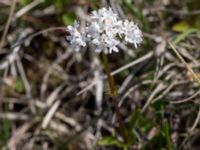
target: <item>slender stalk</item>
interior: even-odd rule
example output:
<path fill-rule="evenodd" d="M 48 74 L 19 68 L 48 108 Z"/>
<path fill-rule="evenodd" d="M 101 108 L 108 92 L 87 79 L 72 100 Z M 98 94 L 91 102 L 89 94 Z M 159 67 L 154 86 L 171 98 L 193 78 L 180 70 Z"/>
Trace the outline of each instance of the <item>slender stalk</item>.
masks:
<path fill-rule="evenodd" d="M 113 96 L 116 97 L 117 95 L 117 93 L 115 85 L 113 75 L 112 77 L 111 73 L 108 61 L 107 57 L 104 53 L 102 54 L 103 58 L 104 68 L 106 73 L 110 88 L 111 92 L 110 90 L 111 94 L 112 98 Z"/>
<path fill-rule="evenodd" d="M 164 130 L 167 143 L 168 144 L 168 148 L 169 150 L 173 150 L 173 145 L 172 145 L 169 133 L 169 126 L 167 120 L 164 120 Z"/>
<path fill-rule="evenodd" d="M 117 91 L 116 88 L 113 76 L 112 77 L 111 73 L 107 57 L 108 56 L 103 53 L 102 55 L 103 59 L 104 67 L 107 77 L 110 89 L 111 98 L 112 98 L 116 114 L 117 119 L 118 119 L 120 131 L 125 141 L 127 140 L 127 138 L 125 130 L 125 126 L 123 122 L 122 115 L 120 111 L 120 109 L 118 105 Z"/>

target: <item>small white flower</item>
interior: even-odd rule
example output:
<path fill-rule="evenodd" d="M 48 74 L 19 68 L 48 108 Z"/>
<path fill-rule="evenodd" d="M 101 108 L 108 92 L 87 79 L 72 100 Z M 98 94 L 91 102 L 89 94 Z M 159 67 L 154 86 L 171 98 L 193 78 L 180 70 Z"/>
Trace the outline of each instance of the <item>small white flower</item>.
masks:
<path fill-rule="evenodd" d="M 125 37 L 125 40 L 126 42 L 134 44 L 134 45 L 137 49 L 137 44 L 140 44 L 142 41 L 142 33 L 141 31 L 136 24 L 135 24 L 131 21 L 125 20 L 122 27 L 122 32 L 120 33 L 123 33 Z"/>
<path fill-rule="evenodd" d="M 91 35 L 96 35 L 104 33 L 106 33 L 114 31 L 116 22 L 117 22 L 117 14 L 113 13 L 113 10 L 112 12 L 111 8 L 107 10 L 106 8 L 103 8 L 97 11 L 93 11 L 91 17 L 90 15 L 91 21 L 86 29 L 87 29 L 86 32 Z"/>
<path fill-rule="evenodd" d="M 117 40 L 113 37 L 109 36 L 105 34 L 100 35 L 102 36 L 98 36 L 98 38 L 96 38 L 91 41 L 94 46 L 97 48 L 94 50 L 98 53 L 103 52 L 106 54 L 111 53 L 114 51 L 114 52 L 118 52 L 118 50 L 117 45 L 121 42 Z"/>
<path fill-rule="evenodd" d="M 117 46 L 120 42 L 120 41 L 115 39 L 114 37 L 110 36 L 106 36 L 105 39 L 105 41 L 107 48 L 108 53 L 112 53 L 114 50 L 114 52 L 118 52 L 119 51 L 117 47 Z"/>
<path fill-rule="evenodd" d="M 69 40 L 71 45 L 75 48 L 76 51 L 79 51 L 80 47 L 81 46 L 85 47 L 86 45 L 84 34 L 85 33 L 81 34 L 78 30 L 79 24 L 75 21 L 74 25 L 72 26 L 68 26 L 67 29 L 67 31 L 71 34 L 65 38 L 67 38 L 67 40 Z"/>
<path fill-rule="evenodd" d="M 92 21 L 98 21 L 100 23 L 105 25 L 105 27 L 107 27 L 111 25 L 111 27 L 113 23 L 117 21 L 118 17 L 116 13 L 113 12 L 111 8 L 107 9 L 105 8 L 101 8 L 103 9 L 99 9 L 98 11 L 93 11 L 91 16 L 90 16 Z"/>
<path fill-rule="evenodd" d="M 95 39 L 98 35 L 99 37 L 99 34 L 103 33 L 102 32 L 100 25 L 96 22 L 93 22 L 88 26 L 86 27 L 86 31 L 88 40 L 91 38 Z"/>
<path fill-rule="evenodd" d="M 79 25 L 75 22 L 74 26 L 68 26 L 68 30 L 70 34 L 67 38 L 70 42 L 74 46 L 76 50 L 79 50 L 80 46 L 86 46 L 86 41 L 91 44 L 95 47 L 94 51 L 98 53 L 102 52 L 106 53 L 106 54 L 119 51 L 117 47 L 124 40 L 125 42 L 134 44 L 135 47 L 142 42 L 142 34 L 140 30 L 137 25 L 130 21 L 126 20 L 124 21 L 119 19 L 117 14 L 113 12 L 111 8 L 107 9 L 103 8 L 96 11 L 93 11 L 91 15 L 90 16 L 90 20 L 87 25 L 81 33 L 77 30 L 78 26 Z"/>

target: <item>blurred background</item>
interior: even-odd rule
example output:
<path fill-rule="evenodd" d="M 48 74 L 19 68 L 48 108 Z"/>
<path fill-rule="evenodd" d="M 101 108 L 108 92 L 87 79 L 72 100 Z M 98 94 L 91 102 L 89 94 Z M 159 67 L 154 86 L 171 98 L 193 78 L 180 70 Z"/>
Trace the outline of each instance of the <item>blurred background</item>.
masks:
<path fill-rule="evenodd" d="M 5 150 L 93 150 L 115 150 L 120 149 L 141 150 L 165 150 L 169 149 L 200 150 L 200 128 L 199 124 L 200 116 L 200 90 L 199 86 L 200 74 L 200 0 L 194 0 L 68 0 L 0 0 L 0 129 L 0 149 Z M 103 7 L 111 7 L 120 18 L 134 21 L 143 32 L 143 42 L 137 49 L 132 45 L 127 46 L 122 44 L 119 46 L 120 52 L 108 56 L 111 69 L 117 85 L 119 97 L 119 105 L 123 116 L 123 120 L 128 129 L 129 143 L 123 143 L 117 129 L 118 123 L 115 118 L 113 105 L 109 93 L 107 81 L 102 79 L 104 73 L 100 57 L 87 47 L 75 52 L 66 40 L 66 26 L 72 24 L 76 19 L 84 27 L 90 12 Z M 178 56 L 173 50 L 168 41 L 176 48 Z"/>

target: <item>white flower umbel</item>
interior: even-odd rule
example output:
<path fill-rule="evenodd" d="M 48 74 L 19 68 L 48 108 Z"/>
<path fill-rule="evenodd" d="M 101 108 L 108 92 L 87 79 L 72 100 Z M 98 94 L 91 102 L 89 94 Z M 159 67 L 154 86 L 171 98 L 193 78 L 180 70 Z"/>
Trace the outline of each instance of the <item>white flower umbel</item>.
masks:
<path fill-rule="evenodd" d="M 142 33 L 138 27 L 137 25 L 130 21 L 126 20 L 124 21 L 119 19 L 118 15 L 116 13 L 115 14 L 111 8 L 107 9 L 103 8 L 96 11 L 93 11 L 90 16 L 90 22 L 88 22 L 87 26 L 81 31 L 80 32 L 77 30 L 78 26 L 77 22 L 75 22 L 74 26 L 69 26 L 68 25 L 67 30 L 71 34 L 67 38 L 70 42 L 74 46 L 76 50 L 79 50 L 81 46 L 85 46 L 86 45 L 86 41 L 91 44 L 95 47 L 94 51 L 98 53 L 102 52 L 106 54 L 114 52 L 118 52 L 120 50 L 116 47 L 122 42 L 125 41 L 126 43 L 130 43 L 134 44 L 135 47 L 142 42 Z"/>
<path fill-rule="evenodd" d="M 100 52 L 108 53 L 112 53 L 113 51 L 118 52 L 118 50 L 117 46 L 120 42 L 118 38 L 117 40 L 117 35 L 119 27 L 117 26 L 118 24 L 118 18 L 117 14 L 114 13 L 111 8 L 107 9 L 106 8 L 102 8 L 97 11 L 93 11 L 90 17 L 91 19 L 91 21 L 86 28 L 86 33 L 89 40 L 96 48 L 95 51 L 99 53 Z"/>

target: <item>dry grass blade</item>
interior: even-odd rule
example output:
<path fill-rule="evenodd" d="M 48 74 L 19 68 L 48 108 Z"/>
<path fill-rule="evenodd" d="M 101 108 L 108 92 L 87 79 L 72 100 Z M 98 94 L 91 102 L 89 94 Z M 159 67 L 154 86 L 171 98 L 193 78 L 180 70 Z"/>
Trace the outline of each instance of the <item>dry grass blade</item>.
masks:
<path fill-rule="evenodd" d="M 41 0 L 36 0 L 32 2 L 21 9 L 17 12 L 16 11 L 15 17 L 18 18 L 20 17 L 32 9 L 38 5 L 43 1 Z"/>
<path fill-rule="evenodd" d="M 115 75 L 125 70 L 138 64 L 144 61 L 149 59 L 153 56 L 153 52 L 149 52 L 149 53 L 143 56 L 142 57 L 135 60 L 119 68 L 112 72 L 111 71 L 111 75 Z"/>
<path fill-rule="evenodd" d="M 52 118 L 53 116 L 56 112 L 56 111 L 58 108 L 61 102 L 60 100 L 57 100 L 52 106 L 49 110 L 44 118 L 42 123 L 42 127 L 43 129 L 47 128 L 48 124 Z"/>
<path fill-rule="evenodd" d="M 151 94 L 147 100 L 147 101 L 143 107 L 142 110 L 142 112 L 145 112 L 148 106 L 149 106 L 153 99 L 156 95 L 157 94 L 161 91 L 167 87 L 162 83 L 160 83 Z"/>
<path fill-rule="evenodd" d="M 102 80 L 100 76 L 100 72 L 99 71 L 95 71 L 95 79 L 94 79 L 96 83 L 95 85 L 97 86 L 95 86 L 96 88 L 95 98 L 96 96 L 95 100 L 96 99 L 97 108 L 100 110 L 101 110 L 103 97 L 103 87 L 104 85 Z"/>
<path fill-rule="evenodd" d="M 197 126 L 200 120 L 200 108 L 199 106 L 199 110 L 196 118 L 194 123 L 190 129 L 189 128 L 189 132 L 193 132 L 194 130 Z"/>
<path fill-rule="evenodd" d="M 185 66 L 191 74 L 193 79 L 199 83 L 200 85 L 200 77 L 198 77 L 198 76 L 193 70 L 186 62 L 183 57 L 182 57 L 178 51 L 170 41 L 168 41 L 169 44 L 172 49 L 178 57 L 180 60 Z"/>
<path fill-rule="evenodd" d="M 54 90 L 49 96 L 50 97 L 47 97 L 46 103 L 47 107 L 51 106 L 56 99 L 58 99 L 59 92 L 62 90 L 64 85 L 63 84 L 61 85 Z"/>
<path fill-rule="evenodd" d="M 0 52 L 1 50 L 4 45 L 5 39 L 8 32 L 9 28 L 11 24 L 12 18 L 15 10 L 16 4 L 16 0 L 12 0 L 10 12 L 8 19 L 6 24 L 5 29 L 3 33 L 3 34 L 0 44 Z"/>
<path fill-rule="evenodd" d="M 35 118 L 31 120 L 24 123 L 20 128 L 16 129 L 11 137 L 8 142 L 8 145 L 7 145 L 9 149 L 13 150 L 17 150 L 17 146 L 21 141 L 24 137 L 24 134 L 32 127 L 34 123 L 38 121 L 38 118 Z"/>
<path fill-rule="evenodd" d="M 75 128 L 77 131 L 81 129 L 81 125 L 79 125 L 79 123 L 75 120 L 73 120 L 75 119 L 67 116 L 66 116 L 63 114 L 59 112 L 56 112 L 55 117 L 70 125 L 71 126 L 75 127 Z"/>
<path fill-rule="evenodd" d="M 28 97 L 31 97 L 32 93 L 31 95 L 31 86 L 27 78 L 24 68 L 20 59 L 18 55 L 16 61 L 16 62 L 19 72 L 24 84 L 27 94 Z"/>
<path fill-rule="evenodd" d="M 1 61 L 3 62 L 0 62 L 0 70 L 3 70 L 9 67 L 9 65 L 13 63 L 16 59 L 18 55 L 20 48 L 18 45 L 17 47 L 15 47 L 11 53 L 5 58 L 6 59 Z"/>
<path fill-rule="evenodd" d="M 191 100 L 200 94 L 200 90 L 198 91 L 191 96 L 187 98 L 180 100 L 174 101 L 169 102 L 173 104 L 178 104 L 190 101 Z"/>
<path fill-rule="evenodd" d="M 12 112 L 7 112 L 9 113 L 4 113 L 0 114 L 0 118 L 2 119 L 3 118 L 4 119 L 5 118 L 12 121 L 17 121 L 21 120 L 24 121 L 28 119 L 29 118 L 28 115 L 20 113 Z"/>
<path fill-rule="evenodd" d="M 45 74 L 42 80 L 41 89 L 40 88 L 41 96 L 41 100 L 44 100 L 46 90 L 48 85 L 47 86 L 48 82 L 48 81 L 50 77 L 50 76 L 53 72 L 59 63 L 60 63 L 67 59 L 71 56 L 72 51 L 71 49 L 67 49 L 69 50 L 67 51 L 60 57 L 56 59 L 48 69 Z M 52 93 L 53 95 L 57 93 L 58 91 L 56 92 L 55 90 L 55 93 Z M 50 101 L 54 101 L 53 100 L 47 100 L 49 101 L 48 104 Z M 59 91 L 62 89 L 58 89 Z M 49 99 L 51 97 L 47 98 Z"/>

